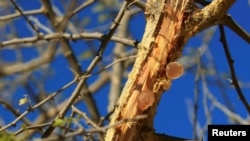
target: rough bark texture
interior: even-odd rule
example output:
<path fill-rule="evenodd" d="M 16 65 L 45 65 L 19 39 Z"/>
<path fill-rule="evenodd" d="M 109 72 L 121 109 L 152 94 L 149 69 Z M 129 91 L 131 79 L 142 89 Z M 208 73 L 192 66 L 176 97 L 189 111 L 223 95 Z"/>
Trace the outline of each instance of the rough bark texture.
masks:
<path fill-rule="evenodd" d="M 139 48 L 138 57 L 135 63 L 134 68 L 129 76 L 129 80 L 126 85 L 119 101 L 118 106 L 114 114 L 117 117 L 112 119 L 111 125 L 123 119 L 132 119 L 141 114 L 146 114 L 148 118 L 142 119 L 138 122 L 128 122 L 121 124 L 115 128 L 108 131 L 106 140 L 116 140 L 125 141 L 138 139 L 138 137 L 145 138 L 144 132 L 148 135 L 153 132 L 153 118 L 155 114 L 155 110 L 164 89 L 168 87 L 172 82 L 165 76 L 165 70 L 167 63 L 176 60 L 181 53 L 182 45 L 185 41 L 184 36 L 184 21 L 188 13 L 184 12 L 187 10 L 187 0 L 173 1 L 155 0 L 153 1 L 148 1 L 146 11 L 147 21 L 146 30 Z M 146 109 L 139 108 L 137 101 L 138 96 L 142 95 L 144 90 L 151 91 L 155 97 L 152 104 Z M 139 134 L 133 134 L 135 133 L 141 133 Z"/>
<path fill-rule="evenodd" d="M 147 2 L 145 14 L 147 19 L 147 23 L 144 35 L 140 45 L 136 61 L 121 95 L 114 113 L 113 114 L 110 125 L 114 125 L 120 121 L 128 121 L 109 129 L 106 135 L 106 141 L 136 141 L 141 140 L 145 141 L 158 140 L 163 140 L 159 136 L 154 133 L 153 124 L 153 120 L 162 92 L 170 87 L 171 83 L 171 80 L 167 78 L 165 70 L 167 64 L 177 59 L 181 55 L 182 49 L 186 41 L 192 36 L 204 29 L 215 24 L 217 20 L 225 15 L 227 10 L 234 1 L 213 1 L 210 5 L 201 10 L 195 7 L 192 0 L 148 0 Z M 148 93 L 152 92 L 154 94 L 154 98 L 144 103 L 149 105 L 137 105 L 143 103 L 141 100 L 138 104 L 138 97 L 143 96 L 145 91 Z M 220 9 L 219 6 L 226 2 L 224 12 L 214 11 Z M 167 140 L 178 141 L 183 139 L 174 138 L 170 139 L 165 139 Z M 139 115 L 145 115 L 148 117 L 141 119 L 138 118 Z M 211 12 L 216 14 L 206 14 Z M 135 119 L 132 122 L 131 119 Z M 216 3 L 220 5 L 216 5 Z"/>

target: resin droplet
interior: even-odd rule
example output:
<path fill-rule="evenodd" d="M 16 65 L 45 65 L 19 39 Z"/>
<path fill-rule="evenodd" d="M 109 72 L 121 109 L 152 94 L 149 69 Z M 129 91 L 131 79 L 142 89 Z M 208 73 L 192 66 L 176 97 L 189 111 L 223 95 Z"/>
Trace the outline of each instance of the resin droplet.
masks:
<path fill-rule="evenodd" d="M 177 62 L 171 62 L 167 65 L 166 70 L 166 74 L 169 79 L 176 79 L 178 78 L 183 74 L 184 70 L 184 69 L 181 63 Z"/>
<path fill-rule="evenodd" d="M 150 90 L 143 90 L 139 95 L 137 99 L 137 105 L 138 109 L 142 110 L 143 111 L 149 108 L 153 104 L 155 100 L 155 96 L 153 92 Z"/>

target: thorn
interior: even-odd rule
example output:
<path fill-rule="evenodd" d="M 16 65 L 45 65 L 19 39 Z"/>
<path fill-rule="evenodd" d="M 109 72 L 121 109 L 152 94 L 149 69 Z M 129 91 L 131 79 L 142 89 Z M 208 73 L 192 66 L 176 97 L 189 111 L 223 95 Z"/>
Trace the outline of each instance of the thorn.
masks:
<path fill-rule="evenodd" d="M 68 65 L 67 67 L 72 73 L 73 71 L 73 73 L 76 79 L 77 77 L 77 80 L 80 76 L 80 74 L 79 74 L 74 70 L 70 67 Z"/>
<path fill-rule="evenodd" d="M 231 79 L 227 79 L 227 81 L 231 84 L 229 85 L 233 85 L 233 80 Z"/>

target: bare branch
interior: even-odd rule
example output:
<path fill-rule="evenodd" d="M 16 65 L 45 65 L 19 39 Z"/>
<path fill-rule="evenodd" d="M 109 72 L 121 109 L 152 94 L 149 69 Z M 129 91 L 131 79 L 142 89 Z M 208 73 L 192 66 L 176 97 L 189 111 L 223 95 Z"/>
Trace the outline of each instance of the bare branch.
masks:
<path fill-rule="evenodd" d="M 0 98 L 0 103 L 6 108 L 10 111 L 17 117 L 18 117 L 21 115 L 16 109 L 15 110 L 13 106 L 12 108 L 12 105 L 1 99 Z M 28 119 L 23 117 L 22 120 L 23 120 L 25 124 L 29 126 L 30 125 L 32 125 L 32 122 L 28 120 Z"/>
<path fill-rule="evenodd" d="M 0 51 L 0 90 L 5 91 L 4 96 L 10 93 L 10 98 L 19 93 L 18 88 L 24 89 L 29 93 L 35 104 L 30 106 L 24 112 L 19 113 L 14 106 L 0 98 L 1 105 L 16 116 L 12 121 L 0 126 L 0 132 L 13 132 L 19 139 L 30 138 L 37 134 L 41 135 L 42 140 L 65 140 L 79 138 L 87 140 L 104 140 L 104 134 L 107 141 L 144 140 L 189 141 L 184 138 L 155 133 L 153 122 L 162 93 L 171 86 L 172 80 L 169 76 L 167 66 L 181 56 L 184 45 L 190 38 L 205 29 L 218 24 L 227 26 L 244 40 L 250 43 L 250 34 L 237 24 L 228 13 L 229 8 L 233 5 L 236 0 L 146 0 L 132 0 L 118 1 L 114 0 L 101 2 L 93 0 L 78 1 L 74 0 L 63 3 L 46 0 L 40 0 L 39 8 L 32 10 L 23 10 L 27 8 L 14 0 L 0 2 L 0 12 L 4 11 L 0 19 L 0 29 L 4 34 L 0 36 Z M 193 73 L 194 65 L 198 65 L 195 81 L 196 86 L 193 106 L 188 108 L 192 110 L 193 139 L 201 139 L 207 130 L 206 125 L 212 122 L 212 113 L 215 106 L 233 121 L 242 124 L 249 124 L 248 120 L 243 118 L 234 111 L 215 99 L 209 89 L 207 82 L 210 78 L 204 69 L 201 58 L 205 55 L 209 56 L 208 37 L 203 42 L 202 47 L 198 49 L 197 60 L 192 62 L 190 69 Z M 55 58 L 59 55 L 65 60 L 71 71 L 69 76 L 74 75 L 74 80 L 66 84 L 57 91 L 49 92 L 51 86 L 47 91 L 47 79 L 61 70 L 57 67 L 55 73 L 51 71 L 50 65 L 54 66 L 53 61 L 62 61 Z M 221 39 L 228 61 L 232 78 L 232 83 L 249 114 L 250 108 L 238 82 L 230 53 L 225 37 L 224 29 L 220 25 Z M 132 15 L 143 11 L 147 22 L 141 43 L 128 37 L 137 35 L 127 27 L 131 23 Z M 101 117 L 105 107 L 98 107 L 100 103 L 96 103 L 95 98 L 97 91 L 106 88 L 107 82 L 110 87 L 109 104 L 109 112 L 105 118 Z M 27 29 L 31 29 L 33 35 L 19 34 L 19 25 L 11 26 L 7 23 L 15 23 L 16 18 L 21 18 L 21 22 L 29 25 Z M 89 26 L 94 30 L 85 30 L 89 21 L 95 21 L 103 16 L 109 18 L 116 15 L 113 23 L 95 23 Z M 35 50 L 39 52 L 36 58 L 26 59 L 26 52 L 30 50 Z M 121 87 L 124 78 L 127 78 L 127 72 L 134 61 L 134 65 L 120 96 Z M 206 122 L 199 122 L 199 111 L 203 107 Z M 29 121 L 32 111 L 39 111 L 39 114 L 33 122 Z M 131 46 L 135 48 L 133 54 L 126 50 L 126 46 Z M 75 105 L 83 104 L 87 111 L 81 111 Z M 106 30 L 103 34 L 94 31 L 99 27 Z M 56 121 L 63 121 L 63 126 L 55 126 Z M 89 11 L 100 17 L 94 17 L 87 15 Z M 85 123 L 78 122 L 77 116 L 83 118 Z M 64 90 L 73 85 L 76 86 L 68 92 Z M 203 105 L 199 105 L 200 96 L 203 96 Z M 15 54 L 5 57 L 5 51 Z M 213 70 L 210 74 L 214 75 L 214 65 L 208 71 Z M 217 83 L 212 83 L 218 87 L 225 86 Z M 220 77 L 211 80 L 224 81 Z M 59 129 L 60 133 L 53 132 L 55 128 Z M 75 44 L 85 44 L 79 48 Z M 100 45 L 96 52 L 96 46 L 99 42 Z M 9 57 L 15 58 L 11 63 Z M 54 103 L 54 98 L 59 95 Z M 122 7 L 112 7 L 113 5 Z M 105 6 L 110 6 L 107 10 Z M 10 10 L 15 12 L 10 14 Z M 43 69 L 45 63 L 47 67 Z M 105 94 L 105 99 L 109 96 Z M 26 27 L 23 31 L 27 32 Z M 195 56 L 191 57 L 194 61 Z M 108 58 L 105 53 L 109 54 Z"/>
<path fill-rule="evenodd" d="M 186 31 L 185 31 L 187 38 L 191 37 L 202 30 L 214 25 L 218 24 L 218 21 L 224 17 L 229 9 L 235 1 L 236 0 L 213 0 L 211 3 L 202 9 L 196 9 L 193 13 L 189 13 L 191 14 L 189 18 L 187 19 L 186 24 Z"/>
<path fill-rule="evenodd" d="M 87 0 L 87 1 L 83 3 L 71 13 L 71 16 L 73 16 L 88 6 L 94 3 L 96 0 Z"/>
<path fill-rule="evenodd" d="M 241 26 L 234 21 L 230 15 L 226 15 L 225 17 L 218 21 L 219 23 L 224 25 L 228 27 L 237 34 L 243 39 L 247 42 L 250 43 L 250 34 L 244 30 Z"/>
<path fill-rule="evenodd" d="M 91 124 L 89 125 L 93 126 L 93 128 L 102 132 L 103 133 L 105 133 L 105 130 L 104 130 L 97 125 L 97 124 L 87 117 L 86 113 L 84 113 L 74 106 L 70 106 L 72 107 L 72 111 L 78 114 L 82 117 L 83 117 L 87 124 Z"/>
<path fill-rule="evenodd" d="M 33 16 L 39 14 L 41 14 L 45 11 L 43 10 L 45 9 L 41 8 L 36 10 L 23 11 L 22 14 L 20 12 L 16 12 L 16 13 L 3 16 L 0 16 L 0 21 L 5 21 L 13 19 L 21 16 L 26 16 L 24 17 L 28 16 L 33 15 Z"/>
<path fill-rule="evenodd" d="M 31 110 L 33 110 L 41 106 L 50 100 L 54 100 L 52 99 L 61 92 L 66 89 L 77 81 L 77 79 L 74 79 L 74 80 L 65 85 L 57 91 L 50 95 L 46 98 L 40 102 L 33 106 L 29 109 L 22 113 L 22 114 L 9 124 L 5 126 L 0 128 L 0 132 L 5 130 L 10 127 L 16 125 L 17 122 L 31 112 Z"/>
<path fill-rule="evenodd" d="M 225 28 L 221 25 L 219 25 L 221 37 L 220 40 L 223 46 L 226 56 L 229 66 L 231 74 L 232 80 L 232 84 L 234 85 L 237 92 L 239 96 L 240 101 L 241 100 L 248 112 L 250 115 L 250 105 L 248 104 L 247 100 L 244 95 L 239 85 L 237 77 L 235 71 L 233 64 L 234 62 L 231 56 L 231 54 L 227 43 L 225 34 L 224 29 Z"/>
<path fill-rule="evenodd" d="M 0 77 L 17 73 L 26 72 L 30 71 L 42 66 L 42 65 L 51 62 L 54 57 L 56 50 L 56 46 L 58 41 L 56 40 L 54 40 L 49 46 L 43 55 L 40 56 L 40 57 L 33 60 L 29 62 L 25 63 L 19 63 L 12 65 L 4 67 L 3 66 L 0 70 Z"/>
<path fill-rule="evenodd" d="M 37 36 L 32 37 L 20 38 L 13 39 L 6 41 L 1 42 L 0 44 L 0 48 L 17 48 L 15 47 L 10 47 L 18 44 L 26 45 L 29 47 L 33 45 L 33 44 L 46 43 L 51 40 L 58 39 L 65 39 L 69 40 L 76 41 L 80 39 L 87 39 L 85 40 L 92 39 L 100 39 L 105 35 L 101 33 L 93 33 L 83 32 L 78 34 L 60 33 L 56 32 L 58 33 L 53 33 L 41 36 L 40 38 L 37 38 Z M 131 46 L 137 48 L 138 42 L 138 41 L 132 39 L 124 38 L 116 36 L 112 36 L 110 40 L 116 42 Z M 9 47 L 7 47 L 8 45 Z"/>
<path fill-rule="evenodd" d="M 84 75 L 82 76 L 87 75 L 93 70 L 96 65 L 100 60 L 103 53 L 105 49 L 107 44 L 114 33 L 118 25 L 118 24 L 122 18 L 123 15 L 126 9 L 128 4 L 125 2 L 122 7 L 115 20 L 115 24 L 112 25 L 110 31 L 107 35 L 108 36 L 104 36 L 104 39 L 103 39 L 99 49 L 96 56 L 91 63 L 87 69 L 85 74 L 82 74 Z M 81 79 L 73 93 L 65 106 L 60 112 L 57 116 L 56 119 L 60 119 L 64 117 L 66 113 L 69 108 L 74 102 L 77 98 L 81 90 L 85 83 L 86 79 L 86 78 L 82 79 Z M 43 135 L 42 137 L 44 138 L 49 136 L 54 129 L 54 127 L 49 127 Z"/>
<path fill-rule="evenodd" d="M 11 2 L 14 6 L 16 10 L 20 12 L 20 13 L 28 23 L 36 32 L 38 37 L 40 36 L 40 32 L 38 28 L 24 15 L 23 12 L 16 3 L 12 0 L 10 0 Z"/>

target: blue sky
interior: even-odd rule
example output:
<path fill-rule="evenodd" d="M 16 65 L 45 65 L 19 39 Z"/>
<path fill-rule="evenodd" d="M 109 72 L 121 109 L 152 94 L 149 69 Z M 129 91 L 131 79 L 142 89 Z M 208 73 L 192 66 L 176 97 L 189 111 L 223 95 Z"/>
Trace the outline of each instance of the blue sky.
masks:
<path fill-rule="evenodd" d="M 182 77 L 173 81 L 171 89 L 163 94 L 155 119 L 155 130 L 159 133 L 165 133 L 170 135 L 188 138 L 192 138 L 193 134 L 191 121 L 189 112 L 193 112 L 190 106 L 194 100 L 195 87 L 195 78 L 196 66 L 193 66 L 192 69 L 188 69 Z M 245 118 L 247 117 L 247 112 L 239 99 L 235 90 L 230 84 L 228 80 L 230 77 L 230 72 L 220 39 L 219 31 L 217 27 L 213 27 L 212 30 L 216 30 L 208 44 L 208 48 L 213 59 L 213 61 L 209 61 L 205 54 L 201 59 L 204 66 L 209 68 L 209 63 L 214 63 L 217 69 L 218 69 L 216 73 L 207 77 L 208 81 L 209 89 L 214 96 L 223 103 L 221 92 L 221 89 L 224 89 L 231 102 L 238 114 Z M 237 35 L 226 27 L 225 29 L 228 42 L 232 56 L 234 60 L 234 65 L 239 82 L 249 85 L 250 77 L 250 66 L 248 62 L 250 50 L 249 44 L 247 43 Z M 45 89 L 50 92 L 54 92 L 73 79 L 72 72 L 68 69 L 66 61 L 61 54 L 53 61 L 50 67 L 56 70 L 54 74 L 47 81 L 46 79 Z M 229 13 L 237 23 L 243 27 L 246 31 L 250 31 L 250 17 L 249 19 L 250 8 L 247 1 L 239 0 L 233 6 L 230 10 Z M 144 33 L 145 21 L 142 11 L 133 18 L 129 26 L 131 32 L 131 37 L 139 41 Z M 189 57 L 195 54 L 190 54 L 191 51 L 196 51 L 201 46 L 202 40 L 206 33 L 202 32 L 189 40 L 184 49 L 183 53 L 183 57 Z M 95 97 L 98 107 L 101 111 L 102 116 L 106 116 L 107 94 L 109 91 L 109 85 L 107 84 L 102 90 L 98 91 Z M 215 109 L 212 114 L 212 123 L 217 124 L 229 124 L 230 122 L 223 112 L 217 109 Z M 81 12 L 79 16 L 89 16 L 94 24 L 90 24 L 85 27 L 87 30 L 97 26 L 101 26 L 108 23 L 101 23 L 95 22 L 97 19 L 95 14 L 91 14 L 91 8 L 88 8 Z M 18 107 L 18 101 L 27 92 L 20 86 L 17 90 L 12 93 L 14 97 L 10 99 L 14 105 L 19 108 L 20 111 L 24 111 L 26 107 Z M 18 37 L 28 37 L 32 34 L 21 28 L 28 25 L 21 19 L 19 19 L 14 22 L 17 28 L 18 33 Z M 202 105 L 203 96 L 202 91 L 199 96 L 198 120 L 201 125 L 205 127 L 206 119 Z M 40 3 L 36 1 L 30 1 L 18 0 L 18 2 L 23 9 L 28 10 L 39 8 Z M 76 54 L 79 55 L 84 51 L 86 51 L 87 45 L 84 41 L 80 42 L 70 42 Z M 6 109 L 0 106 L 1 117 L 4 119 L 5 124 L 12 121 L 14 119 L 13 115 L 6 111 Z M 22 51 L 25 55 L 24 61 L 37 57 L 36 51 L 31 49 L 22 49 Z M 14 53 L 10 50 L 4 50 L 0 52 L 2 57 L 10 62 L 14 60 Z M 250 102 L 249 87 L 242 87 L 242 91 Z M 91 58 L 81 61 L 83 70 L 89 65 Z M 75 85 L 64 91 L 62 96 L 66 96 L 72 93 Z M 215 82 L 215 76 L 223 83 L 223 87 L 219 87 Z M 110 43 L 104 55 L 110 55 L 109 51 L 114 44 Z M 38 15 L 39 21 L 46 23 L 46 17 Z M 96 75 L 88 79 L 89 83 L 98 78 Z M 80 106 L 83 111 L 87 109 L 82 103 Z M 38 113 L 29 114 L 29 117 L 33 118 Z M 99 43 L 97 40 L 96 44 L 97 48 Z M 60 5 L 58 9 L 63 9 Z M 198 84 L 201 88 L 202 83 Z M 35 75 L 43 75 L 39 73 Z"/>

